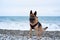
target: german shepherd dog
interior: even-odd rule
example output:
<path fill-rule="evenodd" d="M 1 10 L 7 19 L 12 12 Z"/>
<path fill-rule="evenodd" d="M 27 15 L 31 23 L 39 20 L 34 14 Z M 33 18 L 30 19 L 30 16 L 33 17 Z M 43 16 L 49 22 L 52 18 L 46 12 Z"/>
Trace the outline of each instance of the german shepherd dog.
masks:
<path fill-rule="evenodd" d="M 38 21 L 38 17 L 36 16 L 37 14 L 36 10 L 33 14 L 32 9 L 30 12 L 30 19 L 29 17 L 30 23 L 30 29 L 29 36 L 31 39 L 32 35 L 32 29 L 34 29 L 36 33 L 37 38 L 40 38 L 41 34 L 49 27 L 42 28 L 42 26 L 40 22 Z"/>

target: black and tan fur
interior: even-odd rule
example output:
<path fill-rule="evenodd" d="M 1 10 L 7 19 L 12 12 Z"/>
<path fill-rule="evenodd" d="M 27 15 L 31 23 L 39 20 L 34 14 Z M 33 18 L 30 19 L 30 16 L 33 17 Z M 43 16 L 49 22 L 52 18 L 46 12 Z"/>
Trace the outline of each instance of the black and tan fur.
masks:
<path fill-rule="evenodd" d="M 42 33 L 47 29 L 48 27 L 42 28 L 42 26 L 40 22 L 40 26 L 38 24 L 39 21 L 38 21 L 38 17 L 36 15 L 37 15 L 37 12 L 35 11 L 33 14 L 32 10 L 30 11 L 30 17 L 29 20 L 30 20 L 30 35 L 29 36 L 30 36 L 30 39 L 32 37 L 32 29 L 34 29 L 36 33 L 36 35 L 37 37 L 40 37 Z M 34 28 L 33 27 L 31 27 L 31 25 L 34 26 L 35 25 L 35 27 Z M 36 24 L 36 25 L 35 24 Z"/>

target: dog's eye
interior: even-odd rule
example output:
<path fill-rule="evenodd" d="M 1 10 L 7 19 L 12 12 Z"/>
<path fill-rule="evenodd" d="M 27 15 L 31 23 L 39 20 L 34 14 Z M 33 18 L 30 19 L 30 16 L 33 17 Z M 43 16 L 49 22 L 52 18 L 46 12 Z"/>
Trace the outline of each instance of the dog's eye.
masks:
<path fill-rule="evenodd" d="M 34 17 L 30 17 L 31 20 L 34 20 L 36 18 Z"/>

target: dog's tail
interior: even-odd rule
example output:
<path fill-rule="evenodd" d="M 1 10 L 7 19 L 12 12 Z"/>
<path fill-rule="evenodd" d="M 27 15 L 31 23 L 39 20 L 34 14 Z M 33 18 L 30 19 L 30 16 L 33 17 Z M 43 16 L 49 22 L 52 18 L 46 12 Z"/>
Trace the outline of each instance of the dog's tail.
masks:
<path fill-rule="evenodd" d="M 49 27 L 45 27 L 44 30 L 45 30 Z"/>

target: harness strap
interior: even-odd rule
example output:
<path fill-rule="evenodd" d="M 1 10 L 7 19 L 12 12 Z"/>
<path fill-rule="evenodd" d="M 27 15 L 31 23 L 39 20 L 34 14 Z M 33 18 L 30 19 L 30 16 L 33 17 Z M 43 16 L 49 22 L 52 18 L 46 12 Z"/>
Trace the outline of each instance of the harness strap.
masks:
<path fill-rule="evenodd" d="M 38 23 L 38 27 L 42 26 L 41 25 L 38 21 L 35 25 L 31 25 L 30 23 L 31 28 L 34 29 L 34 28 Z"/>

